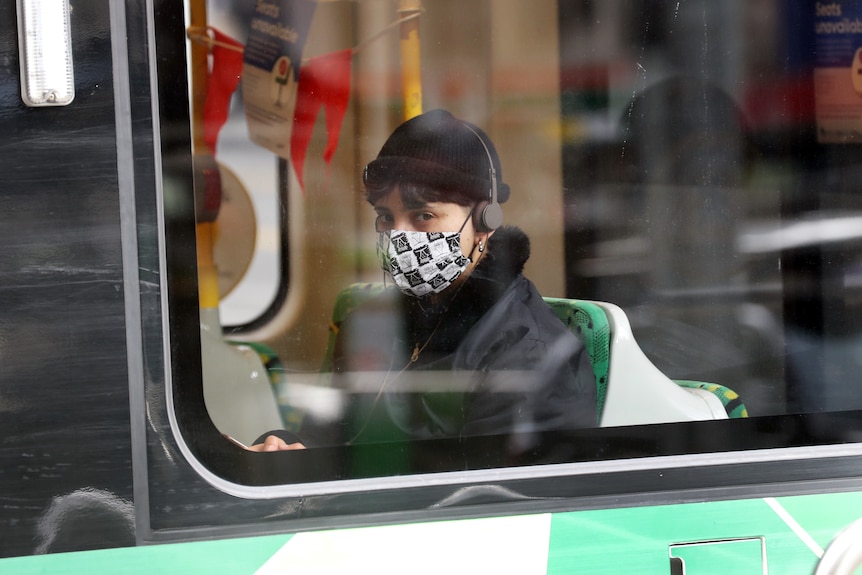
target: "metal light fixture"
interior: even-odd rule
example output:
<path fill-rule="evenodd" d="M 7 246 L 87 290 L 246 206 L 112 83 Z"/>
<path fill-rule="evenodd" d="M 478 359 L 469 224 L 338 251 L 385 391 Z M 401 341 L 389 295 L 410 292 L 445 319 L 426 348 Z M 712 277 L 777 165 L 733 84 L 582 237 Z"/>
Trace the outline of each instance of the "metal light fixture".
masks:
<path fill-rule="evenodd" d="M 25 104 L 32 107 L 68 105 L 74 98 L 74 87 L 70 17 L 70 8 L 67 0 L 18 0 L 17 5 L 22 98 Z"/>

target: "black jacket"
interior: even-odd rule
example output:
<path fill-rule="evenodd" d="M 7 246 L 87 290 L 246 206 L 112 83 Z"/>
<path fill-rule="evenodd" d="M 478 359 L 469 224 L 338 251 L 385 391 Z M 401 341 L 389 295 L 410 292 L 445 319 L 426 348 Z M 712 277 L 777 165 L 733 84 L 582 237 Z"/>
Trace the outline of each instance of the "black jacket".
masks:
<path fill-rule="evenodd" d="M 502 227 L 490 238 L 485 253 L 466 281 L 443 292 L 437 302 L 405 296 L 393 288 L 383 296 L 357 308 L 347 317 L 339 333 L 334 356 L 335 385 L 351 392 L 353 399 L 342 436 L 347 443 L 507 434 L 520 449 L 530 448 L 542 432 L 596 426 L 596 386 L 588 355 L 580 342 L 545 303 L 533 284 L 521 274 L 530 252 L 528 237 L 518 228 Z M 418 358 L 411 362 L 414 351 L 419 349 Z"/>

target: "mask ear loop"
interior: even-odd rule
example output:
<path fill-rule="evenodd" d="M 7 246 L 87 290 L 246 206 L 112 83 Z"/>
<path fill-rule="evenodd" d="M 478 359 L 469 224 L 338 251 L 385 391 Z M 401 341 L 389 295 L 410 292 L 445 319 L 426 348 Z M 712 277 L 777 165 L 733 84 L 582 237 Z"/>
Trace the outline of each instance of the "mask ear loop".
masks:
<path fill-rule="evenodd" d="M 388 257 L 389 247 L 391 243 L 391 231 L 386 231 L 382 232 L 378 232 L 378 250 L 379 250 Z M 389 287 L 388 283 L 387 278 L 391 273 L 385 269 L 381 265 L 381 270 L 383 277 L 383 281 L 384 289 Z M 380 237 L 385 234 L 386 236 L 386 243 L 385 247 L 381 246 Z"/>
<path fill-rule="evenodd" d="M 462 224 L 458 231 L 459 234 L 463 232 L 463 230 L 466 225 L 466 223 L 472 219 L 476 206 L 475 204 L 474 204 L 467 216 L 467 217 Z"/>

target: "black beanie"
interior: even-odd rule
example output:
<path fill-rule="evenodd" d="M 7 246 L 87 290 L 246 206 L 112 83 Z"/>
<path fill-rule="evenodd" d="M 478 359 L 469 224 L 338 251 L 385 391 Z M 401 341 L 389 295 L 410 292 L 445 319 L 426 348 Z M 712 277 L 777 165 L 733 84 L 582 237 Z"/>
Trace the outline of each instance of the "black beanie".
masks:
<path fill-rule="evenodd" d="M 508 200 L 510 192 L 508 184 L 503 183 L 500 162 L 495 148 L 489 137 L 480 128 L 456 118 L 446 110 L 436 109 L 415 117 L 401 124 L 385 142 L 377 158 L 366 166 L 363 177 L 366 188 L 382 188 L 397 182 L 408 182 L 427 186 L 440 191 L 458 191 L 480 201 L 489 200 L 491 183 L 489 155 L 496 171 L 498 203 L 502 203 Z"/>

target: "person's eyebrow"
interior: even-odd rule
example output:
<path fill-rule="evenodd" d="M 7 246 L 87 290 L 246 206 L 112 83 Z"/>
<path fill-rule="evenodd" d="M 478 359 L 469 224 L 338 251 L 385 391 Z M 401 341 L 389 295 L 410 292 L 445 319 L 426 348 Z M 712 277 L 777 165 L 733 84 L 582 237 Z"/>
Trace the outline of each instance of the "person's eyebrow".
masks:
<path fill-rule="evenodd" d="M 404 207 L 409 210 L 418 210 L 425 209 L 429 208 L 429 203 L 421 199 L 417 199 L 414 201 L 404 202 Z"/>

